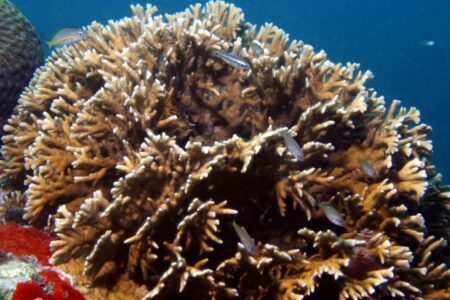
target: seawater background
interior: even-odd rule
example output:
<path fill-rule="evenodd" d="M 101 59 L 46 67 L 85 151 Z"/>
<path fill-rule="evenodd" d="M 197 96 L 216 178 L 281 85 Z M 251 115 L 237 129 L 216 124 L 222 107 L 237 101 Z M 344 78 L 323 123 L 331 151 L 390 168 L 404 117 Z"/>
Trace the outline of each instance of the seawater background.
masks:
<path fill-rule="evenodd" d="M 433 162 L 437 165 L 437 170 L 444 174 L 444 181 L 449 183 L 450 169 L 449 153 L 450 149 L 449 131 L 450 123 L 450 0 L 421 1 L 417 0 L 352 0 L 232 0 L 231 2 L 244 10 L 246 21 L 260 25 L 270 21 L 290 34 L 291 39 L 299 39 L 308 44 L 313 45 L 316 51 L 324 50 L 332 62 L 359 62 L 362 70 L 370 69 L 376 77 L 367 84 L 372 87 L 390 103 L 392 99 L 399 99 L 405 107 L 415 106 L 421 111 L 422 121 L 433 127 L 432 139 L 434 144 Z M 45 54 L 49 54 L 45 41 L 53 36 L 55 32 L 64 27 L 81 27 L 89 24 L 94 20 L 103 24 L 111 19 L 115 20 L 131 15 L 130 4 L 145 4 L 149 1 L 101 0 L 79 0 L 75 1 L 63 0 L 12 0 L 16 5 L 31 21 L 37 30 L 43 43 Z M 183 10 L 191 4 L 208 1 L 186 0 L 155 0 L 150 2 L 159 8 L 159 13 L 173 13 Z M 420 44 L 427 40 L 433 40 L 436 45 L 429 47 Z"/>

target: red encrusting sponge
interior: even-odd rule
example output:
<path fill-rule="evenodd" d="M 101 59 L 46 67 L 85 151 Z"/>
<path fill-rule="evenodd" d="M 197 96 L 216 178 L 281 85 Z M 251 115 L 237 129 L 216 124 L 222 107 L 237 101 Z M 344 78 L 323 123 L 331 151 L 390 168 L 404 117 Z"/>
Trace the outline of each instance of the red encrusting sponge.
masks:
<path fill-rule="evenodd" d="M 0 249 L 15 256 L 16 258 L 26 260 L 32 257 L 36 257 L 36 267 L 42 280 L 36 281 L 28 281 L 17 284 L 16 289 L 13 295 L 13 300 L 33 300 L 39 298 L 43 300 L 85 300 L 81 293 L 74 289 L 68 279 L 59 275 L 55 268 L 53 270 L 49 260 L 52 254 L 49 245 L 53 238 L 47 234 L 30 227 L 22 227 L 14 223 L 6 223 L 0 222 Z M 29 263 L 33 263 L 31 259 Z"/>

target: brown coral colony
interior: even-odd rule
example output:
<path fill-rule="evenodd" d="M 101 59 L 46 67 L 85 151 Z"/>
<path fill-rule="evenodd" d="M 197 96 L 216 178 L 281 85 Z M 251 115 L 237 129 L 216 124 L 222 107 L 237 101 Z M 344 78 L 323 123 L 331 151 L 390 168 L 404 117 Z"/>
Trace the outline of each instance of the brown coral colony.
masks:
<path fill-rule="evenodd" d="M 98 286 L 120 286 L 120 282 L 142 286 L 130 297 L 150 299 L 221 299 L 238 297 L 242 299 L 322 299 L 405 298 L 443 299 L 450 296 L 447 246 L 450 190 L 440 183 L 440 177 L 429 160 L 431 154 L 430 127 L 420 123 L 418 110 L 401 108 L 396 100 L 386 113 L 384 99 L 365 86 L 372 73 L 359 71 L 357 64 L 340 65 L 330 62 L 323 51 L 316 53 L 311 46 L 295 41 L 289 42 L 287 34 L 270 23 L 260 28 L 244 22 L 243 12 L 233 5 L 219 1 L 193 6 L 175 15 L 155 16 L 156 7 L 132 6 L 134 16 L 103 26 L 95 22 L 87 28 L 88 39 L 55 51 L 45 66 L 37 71 L 30 85 L 21 96 L 17 110 L 5 127 L 0 165 L 4 172 L 1 176 L 10 180 L 4 188 L 7 193 L 0 213 L 10 206 L 25 206 L 25 218 L 33 225 L 52 231 L 58 238 L 52 243 L 53 261 L 73 276 L 86 295 Z"/>

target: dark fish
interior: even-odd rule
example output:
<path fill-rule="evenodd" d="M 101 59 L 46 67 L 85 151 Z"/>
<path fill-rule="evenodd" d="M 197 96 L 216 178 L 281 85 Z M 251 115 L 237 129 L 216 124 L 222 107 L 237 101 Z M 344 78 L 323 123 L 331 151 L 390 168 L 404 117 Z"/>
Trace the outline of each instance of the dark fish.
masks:
<path fill-rule="evenodd" d="M 284 132 L 280 135 L 282 136 L 289 151 L 294 157 L 297 161 L 302 161 L 304 158 L 304 154 L 298 143 L 294 140 L 291 136 Z"/>
<path fill-rule="evenodd" d="M 25 212 L 24 208 L 13 206 L 7 208 L 4 214 L 4 218 L 5 222 L 14 222 L 21 225 L 25 225 L 28 224 L 27 222 L 24 218 L 24 212 Z"/>
<path fill-rule="evenodd" d="M 212 56 L 221 59 L 221 60 L 235 68 L 243 70 L 247 70 L 251 69 L 249 64 L 246 60 L 241 57 L 231 53 L 218 50 L 213 50 L 211 53 Z"/>
<path fill-rule="evenodd" d="M 14 181 L 10 178 L 3 178 L 1 179 L 0 180 L 0 187 L 6 186 L 12 183 Z"/>
<path fill-rule="evenodd" d="M 358 161 L 363 172 L 365 174 L 370 177 L 375 177 L 378 175 L 376 171 L 366 160 L 362 158 L 358 158 Z"/>
<path fill-rule="evenodd" d="M 344 227 L 345 226 L 345 222 L 342 217 L 340 213 L 330 204 L 327 202 L 321 202 L 319 205 L 319 206 L 323 211 L 328 220 L 332 223 L 338 226 Z"/>
<path fill-rule="evenodd" d="M 250 254 L 255 255 L 257 249 L 255 244 L 253 240 L 245 229 L 245 228 L 233 222 L 233 227 L 235 230 L 241 242 L 244 246 L 245 248 Z"/>

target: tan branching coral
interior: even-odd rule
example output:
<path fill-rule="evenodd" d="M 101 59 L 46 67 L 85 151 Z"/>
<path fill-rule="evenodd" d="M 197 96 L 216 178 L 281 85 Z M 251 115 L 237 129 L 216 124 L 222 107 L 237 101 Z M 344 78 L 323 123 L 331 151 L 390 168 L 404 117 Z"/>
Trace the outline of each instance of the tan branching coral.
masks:
<path fill-rule="evenodd" d="M 316 53 L 312 47 L 296 41 L 291 42 L 281 29 L 269 23 L 261 28 L 245 23 L 240 9 L 220 1 L 195 6 L 175 15 L 155 16 L 156 7 L 132 6 L 134 16 L 103 26 L 95 22 L 87 28 L 88 39 L 55 51 L 44 67 L 38 70 L 30 86 L 20 98 L 16 113 L 7 121 L 1 164 L 7 200 L 23 194 L 26 219 L 33 225 L 51 230 L 57 238 L 52 244 L 53 262 L 72 275 L 83 293 L 93 298 L 198 299 L 364 299 L 396 298 L 441 299 L 450 297 L 448 259 L 449 188 L 440 183 L 441 179 L 429 160 L 431 153 L 430 128 L 420 123 L 418 110 L 399 107 L 399 101 L 394 101 L 387 112 L 383 98 L 364 86 L 373 74 L 359 71 L 357 64 L 340 65 L 330 62 L 323 51 Z M 290 135 L 299 145 L 297 156 L 284 141 Z M 250 236 L 236 235 L 234 221 L 244 227 Z"/>

